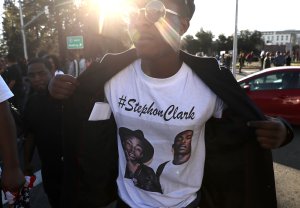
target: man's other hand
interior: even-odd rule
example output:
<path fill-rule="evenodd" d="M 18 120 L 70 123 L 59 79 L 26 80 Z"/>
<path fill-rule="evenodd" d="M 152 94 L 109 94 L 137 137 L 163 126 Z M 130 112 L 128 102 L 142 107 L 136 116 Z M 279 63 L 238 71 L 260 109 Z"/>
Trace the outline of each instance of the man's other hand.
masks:
<path fill-rule="evenodd" d="M 272 149 L 280 147 L 285 141 L 287 137 L 287 131 L 286 127 L 283 122 L 280 119 L 269 117 L 268 116 L 266 121 L 252 121 L 248 122 L 248 126 L 251 127 L 255 128 L 255 131 L 257 138 L 258 141 L 262 147 L 268 149 Z"/>
<path fill-rule="evenodd" d="M 66 99 L 70 97 L 73 93 L 78 85 L 78 82 L 75 77 L 72 76 L 67 74 L 62 74 L 64 75 L 57 75 L 52 78 L 49 84 L 48 88 L 51 95 L 53 97 L 57 99 Z"/>

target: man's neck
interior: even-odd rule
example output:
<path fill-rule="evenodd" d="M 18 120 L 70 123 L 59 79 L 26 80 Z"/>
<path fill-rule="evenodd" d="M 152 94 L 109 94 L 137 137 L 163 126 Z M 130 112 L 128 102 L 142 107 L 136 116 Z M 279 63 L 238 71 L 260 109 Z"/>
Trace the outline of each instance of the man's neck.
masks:
<path fill-rule="evenodd" d="M 179 155 L 174 155 L 174 158 L 172 162 L 174 165 L 180 165 L 188 161 L 190 157 L 190 154 L 177 154 Z"/>
<path fill-rule="evenodd" d="M 142 61 L 141 65 L 143 72 L 147 75 L 151 77 L 158 78 L 167 78 L 172 76 L 178 72 L 182 65 L 182 61 L 180 60 L 179 53 L 173 53 L 154 59 L 143 59 L 142 57 Z"/>

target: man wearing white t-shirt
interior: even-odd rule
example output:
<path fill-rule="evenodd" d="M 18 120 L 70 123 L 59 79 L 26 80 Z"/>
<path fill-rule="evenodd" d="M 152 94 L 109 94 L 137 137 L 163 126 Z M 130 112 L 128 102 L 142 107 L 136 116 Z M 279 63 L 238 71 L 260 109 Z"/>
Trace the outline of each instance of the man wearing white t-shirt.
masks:
<path fill-rule="evenodd" d="M 17 154 L 16 135 L 16 131 L 14 121 L 11 114 L 9 106 L 7 100 L 14 95 L 11 92 L 8 87 L 0 75 L 0 149 L 2 157 L 3 165 L 3 171 L 1 175 L 1 180 L 3 189 L 13 192 L 19 191 L 20 187 L 24 184 L 25 180 L 22 172 L 20 168 Z M 0 206 L 2 206 L 2 202 Z"/>
<path fill-rule="evenodd" d="M 93 135 L 98 135 L 97 140 L 100 148 L 115 140 L 106 136 L 110 128 L 118 131 L 118 174 L 117 181 L 119 197 L 117 207 L 150 208 L 180 208 L 213 207 L 231 208 L 276 207 L 276 199 L 272 161 L 269 149 L 276 148 L 289 141 L 288 128 L 278 119 L 267 120 L 253 104 L 239 86 L 228 70 L 221 70 L 216 59 L 195 57 L 179 50 L 181 37 L 187 30 L 195 9 L 194 0 L 136 0 L 136 9 L 129 17 L 129 30 L 135 49 L 116 55 L 107 55 L 102 61 L 84 72 L 77 80 L 69 76 L 56 76 L 50 84 L 50 93 L 58 99 L 70 98 L 65 108 L 68 120 L 65 132 L 70 145 L 75 141 L 76 136 L 85 132 L 86 136 L 76 137 L 81 142 L 91 141 L 92 145 L 96 143 Z M 162 193 L 146 188 L 136 180 L 128 180 L 128 152 L 132 152 L 131 159 L 142 158 L 146 155 L 152 155 L 139 164 L 135 163 L 137 170 L 151 169 L 159 173 L 159 166 L 167 161 L 173 160 L 178 169 L 172 172 L 165 171 L 162 181 Z M 113 117 L 87 122 L 87 111 L 82 109 L 92 109 L 91 100 L 109 103 Z M 153 148 L 141 149 L 136 139 L 124 149 L 123 129 L 132 129 L 142 133 Z M 189 133 L 187 145 L 179 145 L 177 151 L 182 155 L 174 157 L 170 150 L 176 137 L 182 132 Z M 112 156 L 113 151 L 109 152 L 102 148 L 97 155 L 99 166 L 112 167 L 112 163 L 106 164 L 108 154 Z M 86 153 L 87 160 L 79 160 L 85 170 L 91 170 L 87 167 L 91 157 Z M 94 167 L 98 174 L 102 176 L 100 182 L 111 179 Z M 85 183 L 88 175 L 95 174 L 86 172 Z M 105 190 L 105 183 L 101 189 L 97 191 Z M 81 129 L 72 128 L 75 124 Z M 107 108 L 104 113 L 109 116 Z M 108 199 L 102 191 L 103 198 Z M 90 190 L 88 197 L 92 199 Z M 169 184 L 167 190 L 165 184 Z"/>

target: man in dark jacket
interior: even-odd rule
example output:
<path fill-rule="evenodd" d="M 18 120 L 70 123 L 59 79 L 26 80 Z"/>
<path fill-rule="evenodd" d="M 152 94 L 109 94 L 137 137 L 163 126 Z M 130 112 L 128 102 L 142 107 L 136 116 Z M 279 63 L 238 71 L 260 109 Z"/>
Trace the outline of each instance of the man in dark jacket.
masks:
<path fill-rule="evenodd" d="M 63 163 L 62 158 L 62 106 L 61 101 L 52 98 L 49 94 L 47 87 L 49 82 L 52 77 L 51 69 L 51 64 L 46 60 L 42 58 L 33 58 L 28 64 L 28 76 L 33 92 L 26 104 L 23 118 L 25 130 L 24 157 L 24 172 L 28 175 L 32 174 L 32 168 L 31 163 L 35 147 L 36 147 L 41 161 L 41 169 L 43 182 L 43 186 L 47 195 L 52 208 L 60 208 L 61 196 L 62 172 Z"/>
<path fill-rule="evenodd" d="M 115 183 L 117 171 L 117 128 L 142 129 L 150 143 L 154 146 L 154 157 L 147 165 L 155 169 L 172 155 L 164 154 L 165 146 L 169 146 L 175 135 L 187 129 L 194 130 L 191 156 L 185 167 L 166 179 L 177 178 L 170 186 L 175 187 L 179 184 L 180 190 L 166 194 L 146 192 L 133 185 L 134 181 L 124 178 L 124 152 L 119 147 L 119 173 L 117 182 L 119 191 L 118 207 L 198 207 L 226 207 L 230 208 L 247 207 L 276 207 L 276 197 L 271 153 L 269 149 L 278 147 L 289 141 L 292 135 L 285 124 L 279 119 L 266 119 L 245 94 L 228 70 L 221 70 L 215 59 L 194 57 L 179 50 L 180 37 L 188 28 L 194 9 L 193 0 L 168 0 L 164 1 L 137 1 L 139 18 L 133 15 L 129 26 L 136 49 L 117 55 L 108 55 L 99 63 L 94 64 L 77 79 L 67 75 L 54 77 L 49 87 L 51 94 L 60 99 L 67 98 L 64 109 L 65 117 L 64 134 L 65 138 L 65 175 L 69 178 L 65 182 L 65 205 L 92 207 L 105 206 L 115 199 Z M 106 116 L 88 122 L 94 102 L 109 102 L 114 116 L 109 117 L 109 110 L 105 110 Z M 173 39 L 164 38 L 163 34 L 171 34 Z"/>

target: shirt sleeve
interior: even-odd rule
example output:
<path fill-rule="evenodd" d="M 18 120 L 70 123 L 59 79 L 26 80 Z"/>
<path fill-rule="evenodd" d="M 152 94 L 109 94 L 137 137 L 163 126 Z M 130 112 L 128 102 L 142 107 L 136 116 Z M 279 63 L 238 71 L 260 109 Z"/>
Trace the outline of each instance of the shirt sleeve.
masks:
<path fill-rule="evenodd" d="M 0 77 L 0 103 L 5 101 L 7 100 L 13 96 L 13 94 L 10 90 L 8 86 L 6 84 L 1 76 Z"/>
<path fill-rule="evenodd" d="M 213 117 L 217 118 L 221 118 L 222 116 L 223 110 L 225 109 L 225 105 L 223 101 L 218 97 L 217 97 L 216 101 L 215 106 Z"/>

